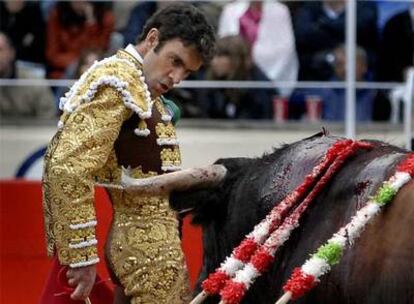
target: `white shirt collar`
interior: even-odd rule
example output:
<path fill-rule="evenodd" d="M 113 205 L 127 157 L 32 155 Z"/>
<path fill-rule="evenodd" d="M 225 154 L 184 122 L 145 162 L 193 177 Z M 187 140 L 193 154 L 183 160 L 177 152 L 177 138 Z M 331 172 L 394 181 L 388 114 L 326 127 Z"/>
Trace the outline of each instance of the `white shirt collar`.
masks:
<path fill-rule="evenodd" d="M 140 55 L 135 47 L 131 44 L 129 44 L 125 49 L 126 53 L 127 52 L 140 62 L 141 64 L 143 63 L 143 59 L 141 55 Z"/>

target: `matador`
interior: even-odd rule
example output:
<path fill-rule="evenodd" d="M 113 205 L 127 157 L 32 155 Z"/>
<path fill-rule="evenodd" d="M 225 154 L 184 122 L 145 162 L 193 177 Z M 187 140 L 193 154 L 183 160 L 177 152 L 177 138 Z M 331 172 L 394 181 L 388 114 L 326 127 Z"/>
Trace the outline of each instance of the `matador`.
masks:
<path fill-rule="evenodd" d="M 46 228 L 49 254 L 56 255 L 61 265 L 68 265 L 68 283 L 82 291 L 72 293 L 72 299 L 85 299 L 90 291 L 87 283 L 84 270 L 99 262 L 95 232 L 96 222 L 94 202 L 94 183 L 120 184 L 122 168 L 127 168 L 131 177 L 142 178 L 179 170 L 181 161 L 176 132 L 172 122 L 174 114 L 163 100 L 162 95 L 210 59 L 214 44 L 214 33 L 204 16 L 192 5 L 182 4 L 169 6 L 155 14 L 146 24 L 136 45 L 131 45 L 112 56 L 92 65 L 60 100 L 60 107 L 63 113 L 60 119 L 57 132 L 49 144 L 45 159 L 43 182 L 43 192 Z M 176 216 L 169 206 L 168 195 L 139 195 L 120 189 L 108 189 L 113 208 L 113 219 L 106 246 L 108 266 L 114 280 L 122 289 L 127 303 L 181 303 L 188 300 L 188 289 L 186 271 L 178 233 Z"/>

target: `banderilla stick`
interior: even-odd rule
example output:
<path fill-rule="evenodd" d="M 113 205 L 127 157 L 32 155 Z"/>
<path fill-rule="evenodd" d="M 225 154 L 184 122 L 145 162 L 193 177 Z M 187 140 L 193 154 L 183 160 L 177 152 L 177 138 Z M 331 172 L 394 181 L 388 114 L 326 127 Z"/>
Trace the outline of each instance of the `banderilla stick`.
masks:
<path fill-rule="evenodd" d="M 292 296 L 292 293 L 291 292 L 287 292 L 281 297 L 280 298 L 275 304 L 285 304 L 289 302 Z"/>
<path fill-rule="evenodd" d="M 208 294 L 204 291 L 200 292 L 190 303 L 191 304 L 201 304 L 208 296 Z"/>

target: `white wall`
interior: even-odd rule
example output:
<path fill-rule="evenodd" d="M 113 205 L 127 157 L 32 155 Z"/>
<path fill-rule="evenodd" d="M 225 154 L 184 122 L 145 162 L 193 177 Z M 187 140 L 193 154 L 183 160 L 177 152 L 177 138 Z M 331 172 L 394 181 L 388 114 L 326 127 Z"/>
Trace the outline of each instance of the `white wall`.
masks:
<path fill-rule="evenodd" d="M 320 130 L 320 126 L 312 126 L 284 131 L 282 128 L 250 129 L 232 129 L 179 127 L 177 131 L 180 142 L 184 168 L 209 164 L 222 157 L 259 156 L 272 150 L 272 147 L 277 147 L 285 143 L 290 143 L 312 135 Z M 17 169 L 28 156 L 36 150 L 47 144 L 57 128 L 52 126 L 48 127 L 33 126 L 27 127 L 1 126 L 0 135 L 0 178 L 9 178 L 13 177 Z M 396 129 L 389 131 L 378 131 L 358 134 L 358 138 L 373 138 L 383 140 L 396 145 L 403 145 L 403 132 Z M 34 177 L 39 178 L 41 171 L 41 164 L 37 164 Z M 344 135 L 340 131 L 334 135 Z"/>

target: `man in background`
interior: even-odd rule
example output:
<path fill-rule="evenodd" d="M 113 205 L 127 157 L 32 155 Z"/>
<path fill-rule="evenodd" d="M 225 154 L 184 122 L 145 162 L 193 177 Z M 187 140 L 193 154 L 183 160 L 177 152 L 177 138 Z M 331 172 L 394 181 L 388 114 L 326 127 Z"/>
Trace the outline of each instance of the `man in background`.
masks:
<path fill-rule="evenodd" d="M 0 115 L 2 120 L 7 119 L 20 119 L 25 118 L 48 119 L 54 118 L 56 115 L 56 109 L 52 93 L 49 87 L 45 85 L 31 86 L 23 86 L 10 85 L 6 86 L 0 86 Z M 25 75 L 19 74 L 16 68 L 16 53 L 11 41 L 5 33 L 0 32 L 0 78 L 5 79 L 10 79 L 25 78 Z"/>

